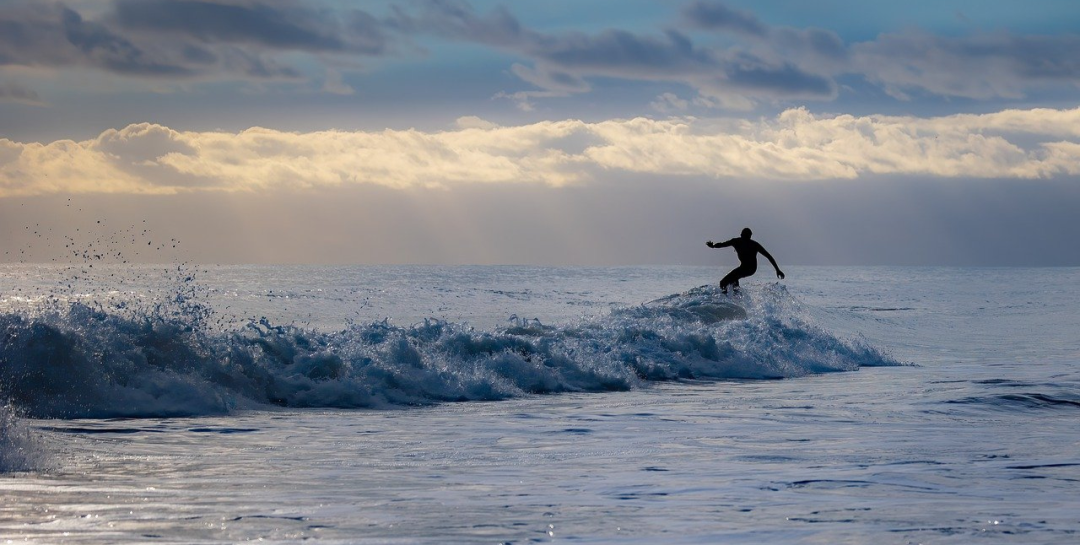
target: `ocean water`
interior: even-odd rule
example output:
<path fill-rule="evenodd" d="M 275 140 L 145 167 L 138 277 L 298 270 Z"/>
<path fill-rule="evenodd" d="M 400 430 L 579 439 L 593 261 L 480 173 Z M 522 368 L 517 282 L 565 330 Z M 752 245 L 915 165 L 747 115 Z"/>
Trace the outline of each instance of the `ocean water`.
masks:
<path fill-rule="evenodd" d="M 790 267 L 783 283 L 759 273 L 734 298 L 709 287 L 727 270 L 704 267 L 550 268 L 532 267 L 307 267 L 82 265 L 4 265 L 0 271 L 0 541 L 51 543 L 220 543 L 245 541 L 355 543 L 1078 543 L 1080 531 L 1080 269 L 848 268 Z"/>

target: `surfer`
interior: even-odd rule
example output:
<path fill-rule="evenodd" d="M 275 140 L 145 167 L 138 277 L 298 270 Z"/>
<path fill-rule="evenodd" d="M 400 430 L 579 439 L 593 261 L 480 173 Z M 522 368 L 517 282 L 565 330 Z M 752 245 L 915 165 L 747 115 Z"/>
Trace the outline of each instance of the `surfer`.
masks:
<path fill-rule="evenodd" d="M 763 254 L 775 268 L 778 279 L 784 279 L 785 275 L 780 269 L 773 258 L 758 242 L 751 240 L 752 232 L 749 228 L 744 228 L 741 233 L 741 237 L 731 239 L 725 242 L 715 243 L 710 240 L 705 244 L 710 248 L 734 247 L 741 264 L 725 276 L 720 282 L 721 292 L 727 294 L 727 287 L 731 284 L 736 292 L 739 287 L 739 279 L 751 276 L 757 271 L 757 253 Z"/>

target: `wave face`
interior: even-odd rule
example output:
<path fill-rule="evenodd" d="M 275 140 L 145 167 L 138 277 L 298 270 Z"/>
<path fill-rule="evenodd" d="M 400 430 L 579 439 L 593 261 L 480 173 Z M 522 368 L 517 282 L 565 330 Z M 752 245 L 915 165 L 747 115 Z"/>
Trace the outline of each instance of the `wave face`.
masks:
<path fill-rule="evenodd" d="M 704 287 L 635 307 L 615 309 L 605 315 L 556 326 L 521 320 L 507 327 L 482 332 L 463 324 L 431 320 L 404 327 L 384 322 L 351 325 L 340 331 L 327 333 L 263 320 L 225 331 L 208 325 L 207 309 L 194 305 L 123 313 L 77 303 L 46 312 L 0 314 L 0 392 L 29 416 L 44 418 L 107 417 L 152 417 L 221 414 L 240 409 L 271 405 L 293 407 L 378 408 L 449 401 L 496 400 L 529 394 L 625 390 L 660 381 L 683 379 L 770 379 L 899 364 L 871 347 L 838 338 L 813 325 L 782 286 L 774 284 L 735 299 L 724 299 L 715 288 Z"/>

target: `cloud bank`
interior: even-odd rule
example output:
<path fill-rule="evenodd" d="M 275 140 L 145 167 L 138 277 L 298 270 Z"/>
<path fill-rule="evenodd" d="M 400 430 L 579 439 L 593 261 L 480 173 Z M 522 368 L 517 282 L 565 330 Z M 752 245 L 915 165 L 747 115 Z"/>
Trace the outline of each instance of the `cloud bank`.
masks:
<path fill-rule="evenodd" d="M 52 69 L 85 68 L 127 77 L 171 81 L 218 79 L 295 80 L 301 77 L 300 70 L 285 57 L 290 54 L 322 55 L 328 58 L 372 57 L 388 53 L 391 39 L 372 15 L 359 9 L 329 10 L 317 3 L 274 0 L 114 0 L 100 17 L 90 18 L 61 2 L 15 0 L 0 4 L 0 65 Z"/>
<path fill-rule="evenodd" d="M 698 0 L 684 4 L 673 22 L 659 32 L 635 32 L 614 28 L 588 33 L 572 30 L 548 33 L 532 30 L 501 6 L 485 14 L 474 11 L 469 4 L 450 0 L 429 0 L 415 14 L 399 9 L 388 25 L 405 34 L 431 34 L 513 52 L 533 65 L 515 64 L 511 72 L 541 90 L 501 94 L 518 100 L 524 109 L 532 108 L 531 99 L 591 92 L 591 80 L 602 78 L 681 84 L 698 93 L 697 105 L 748 110 L 761 101 L 832 100 L 839 96 L 842 78 L 854 77 L 881 87 L 889 96 L 906 101 L 915 93 L 976 99 L 1023 97 L 1031 89 L 1057 85 L 1080 86 L 1080 62 L 1073 52 L 1080 48 L 1080 35 L 1028 36 L 1001 31 L 944 38 L 918 29 L 879 35 L 876 40 L 850 43 L 830 29 L 771 26 L 750 12 L 734 9 L 721 2 Z"/>
<path fill-rule="evenodd" d="M 750 12 L 731 8 L 722 2 L 701 0 L 685 3 L 652 30 L 606 28 L 588 32 L 571 28 L 544 31 L 531 28 L 504 6 L 482 13 L 461 0 L 363 3 L 363 7 L 322 0 L 111 0 L 98 13 L 52 1 L 13 0 L 0 3 L 0 66 L 52 71 L 86 69 L 135 79 L 181 84 L 209 81 L 250 81 L 295 84 L 316 78 L 323 92 L 352 93 L 341 72 L 356 74 L 370 59 L 431 54 L 443 42 L 471 43 L 509 56 L 504 68 L 516 76 L 527 89 L 476 89 L 480 94 L 514 98 L 525 109 L 538 99 L 595 92 L 597 80 L 611 79 L 642 84 L 669 84 L 672 92 L 695 93 L 697 106 L 749 109 L 762 102 L 835 100 L 850 80 L 878 86 L 895 99 L 906 100 L 922 95 L 979 99 L 1017 99 L 1038 88 L 1068 88 L 1080 85 L 1080 34 L 1018 35 L 1004 30 L 945 37 L 917 29 L 881 34 L 875 40 L 847 43 L 835 30 L 771 25 Z M 9 84 L 0 99 L 26 101 L 33 92 L 20 82 L 19 93 Z"/>
<path fill-rule="evenodd" d="M 615 180 L 622 174 L 641 174 L 659 177 L 694 176 L 723 180 L 784 180 L 863 179 L 886 174 L 941 177 L 1037 179 L 1080 175 L 1080 110 L 1030 109 L 924 118 L 887 116 L 815 115 L 800 107 L 760 121 L 685 118 L 612 120 L 593 123 L 569 120 L 504 127 L 473 117 L 461 118 L 454 130 L 427 132 L 416 130 L 287 132 L 256 127 L 238 133 L 177 131 L 161 125 L 143 123 L 105 132 L 92 140 L 22 143 L 0 138 L 0 196 L 70 193 L 174 193 L 198 191 L 264 191 L 369 184 L 397 189 L 450 187 L 480 184 L 536 184 L 560 186 Z"/>

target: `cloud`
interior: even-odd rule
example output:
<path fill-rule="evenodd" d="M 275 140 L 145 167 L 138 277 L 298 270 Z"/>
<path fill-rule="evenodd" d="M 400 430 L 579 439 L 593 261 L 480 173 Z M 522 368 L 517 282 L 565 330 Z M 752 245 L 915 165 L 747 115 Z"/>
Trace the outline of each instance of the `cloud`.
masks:
<path fill-rule="evenodd" d="M 383 29 L 383 23 L 359 9 L 335 10 L 313 7 L 304 2 L 283 0 L 116 0 L 100 16 L 92 20 L 61 3 L 17 0 L 0 4 L 0 65 L 54 68 L 87 67 L 125 76 L 183 81 L 194 79 L 299 79 L 301 75 L 290 56 L 295 54 L 347 57 L 388 55 L 391 39 Z M 332 86 L 338 92 L 344 87 Z"/>
<path fill-rule="evenodd" d="M 777 27 L 768 25 L 749 12 L 732 9 L 722 3 L 697 0 L 684 6 L 680 13 L 682 24 L 690 28 L 705 30 L 748 39 L 747 43 L 755 47 L 757 51 L 770 58 L 776 56 L 793 57 L 804 61 L 808 59 L 841 59 L 847 56 L 844 42 L 834 31 L 816 28 L 798 29 L 787 27 Z"/>
<path fill-rule="evenodd" d="M 688 107 L 690 103 L 686 100 L 680 98 L 673 93 L 663 93 L 656 97 L 655 101 L 649 104 L 653 109 L 662 113 L 670 113 L 676 111 L 685 111 Z"/>
<path fill-rule="evenodd" d="M 16 82 L 6 81 L 0 81 L 0 102 L 5 100 L 35 105 L 42 105 L 38 93 Z"/>
<path fill-rule="evenodd" d="M 732 9 L 721 3 L 713 2 L 694 1 L 684 6 L 681 15 L 685 23 L 690 27 L 709 30 L 719 30 L 764 37 L 770 32 L 770 28 L 749 12 Z"/>
<path fill-rule="evenodd" d="M 151 55 L 130 40 L 114 32 L 100 23 L 84 20 L 80 14 L 62 4 L 50 2 L 13 2 L 0 6 L 0 65 L 41 66 L 50 67 L 87 66 L 123 74 L 137 74 L 157 76 L 184 76 L 190 72 L 185 67 Z"/>
<path fill-rule="evenodd" d="M 446 0 L 430 0 L 415 14 L 399 9 L 392 20 L 396 30 L 408 33 L 429 33 L 455 40 L 478 43 L 512 52 L 530 59 L 534 66 L 514 65 L 513 72 L 523 80 L 540 88 L 543 95 L 531 95 L 527 92 L 502 94 L 520 99 L 527 108 L 530 97 L 561 96 L 589 91 L 588 78 L 607 77 L 627 80 L 669 82 L 687 85 L 725 105 L 751 105 L 750 95 L 756 99 L 834 98 L 838 89 L 831 78 L 804 69 L 779 57 L 767 58 L 738 48 L 722 49 L 697 46 L 691 38 L 672 28 L 652 35 L 611 28 L 592 34 L 576 31 L 557 33 L 542 33 L 528 28 L 503 7 L 497 8 L 486 14 L 477 14 L 468 3 Z"/>
<path fill-rule="evenodd" d="M 597 79 L 668 84 L 673 94 L 693 90 L 694 106 L 747 110 L 763 102 L 830 101 L 840 96 L 839 80 L 861 79 L 904 101 L 923 94 L 976 99 L 1018 99 L 1038 89 L 1080 86 L 1080 35 L 1031 36 L 1004 31 L 944 37 L 918 29 L 884 34 L 873 40 L 848 44 L 832 29 L 772 26 L 749 11 L 735 9 L 720 1 L 696 0 L 682 4 L 668 24 L 651 31 L 610 28 L 587 32 L 574 29 L 543 31 L 531 28 L 504 6 L 481 12 L 460 0 L 393 1 L 379 6 L 389 15 L 377 15 L 349 3 L 320 0 L 111 0 L 92 9 L 86 3 L 67 5 L 54 1 L 8 0 L 0 3 L 0 65 L 54 69 L 84 68 L 159 82 L 225 81 L 300 82 L 312 79 L 312 88 L 343 95 L 354 92 L 340 76 L 360 68 L 364 60 L 436 48 L 446 41 L 471 43 L 512 55 L 508 69 L 529 88 L 500 90 L 495 96 L 512 99 L 520 109 L 532 109 L 536 100 L 596 92 Z M 9 86 L 1 98 L 29 100 Z"/>
<path fill-rule="evenodd" d="M 462 117 L 454 130 L 430 132 L 416 130 L 287 132 L 255 127 L 238 133 L 177 131 L 155 124 L 135 124 L 80 143 L 68 140 L 42 144 L 0 140 L 0 195 L 101 192 L 106 193 L 174 193 L 196 191 L 272 191 L 364 184 L 400 189 L 454 187 L 479 184 L 536 184 L 560 186 L 614 179 L 622 173 L 637 173 L 667 179 L 673 176 L 693 176 L 724 180 L 792 180 L 858 179 L 892 175 L 956 178 L 1049 178 L 1080 175 L 1080 110 L 1033 109 L 927 118 L 896 116 L 818 116 L 800 107 L 759 122 L 686 118 L 613 120 L 591 123 L 574 120 L 550 121 L 518 126 L 499 126 L 475 117 Z"/>
<path fill-rule="evenodd" d="M 801 108 L 784 112 L 775 120 L 753 125 L 738 133 L 702 132 L 696 123 L 677 120 L 655 121 L 640 119 L 618 124 L 602 123 L 597 126 L 607 144 L 591 148 L 585 153 L 594 163 L 612 169 L 659 174 L 703 175 L 717 178 L 810 180 L 815 179 L 851 179 L 893 174 L 944 177 L 997 178 L 1034 178 L 1079 174 L 1075 142 L 1046 141 L 1024 147 L 1019 136 L 1055 139 L 1058 135 L 1044 133 L 1038 125 L 1042 117 L 1080 119 L 1080 111 L 1033 110 L 1010 127 L 1011 133 L 1000 132 L 1001 122 L 995 115 L 923 119 L 880 116 L 858 117 L 849 115 L 818 117 Z"/>
<path fill-rule="evenodd" d="M 328 93 L 340 95 L 351 95 L 355 94 L 355 89 L 344 81 L 343 77 L 340 71 L 331 69 L 327 71 L 322 90 Z"/>
<path fill-rule="evenodd" d="M 102 154 L 90 148 L 86 142 L 79 143 L 68 140 L 56 141 L 45 145 L 37 143 L 23 144 L 0 138 L 0 195 L 35 195 L 61 193 L 139 193 L 150 192 L 148 183 L 116 167 Z"/>
<path fill-rule="evenodd" d="M 1004 32 L 958 37 L 941 37 L 922 32 L 913 31 L 902 34 L 881 35 L 876 41 L 852 45 L 852 70 L 864 74 L 867 79 L 881 85 L 894 97 L 907 100 L 911 91 L 923 91 L 939 95 L 983 99 L 1000 97 L 1021 99 L 1030 88 L 1041 85 L 1064 84 L 1080 85 L 1080 60 L 1075 53 L 1080 47 L 1080 35 L 1046 36 L 1017 36 Z"/>
<path fill-rule="evenodd" d="M 606 78 L 679 84 L 695 89 L 702 99 L 695 104 L 748 110 L 761 101 L 832 100 L 840 93 L 837 78 L 855 76 L 879 86 L 896 99 L 907 100 L 914 91 L 947 97 L 1016 99 L 1039 87 L 1080 84 L 1080 63 L 1074 53 L 1080 46 L 1080 37 L 1074 34 L 1053 36 L 1018 36 L 1005 32 L 944 37 L 917 30 L 881 35 L 875 40 L 848 44 L 831 29 L 770 26 L 749 12 L 731 8 L 721 2 L 699 0 L 685 4 L 680 12 L 678 27 L 651 34 L 611 28 L 592 33 L 573 30 L 548 34 L 528 28 L 503 7 L 481 14 L 467 3 L 450 0 L 428 0 L 415 14 L 399 9 L 393 19 L 396 30 L 407 33 L 428 33 L 506 50 L 529 59 L 532 66 L 516 63 L 512 72 L 541 90 L 501 94 L 518 99 L 521 107 L 529 109 L 533 98 L 565 96 L 592 91 L 589 79 Z M 681 29 L 704 32 L 706 36 L 684 34 Z M 724 39 L 718 45 L 707 42 L 713 35 Z"/>
<path fill-rule="evenodd" d="M 875 40 L 847 44 L 832 30 L 812 28 L 800 29 L 767 25 L 750 13 L 731 9 L 722 3 L 698 0 L 685 5 L 681 13 L 682 21 L 686 26 L 744 39 L 743 45 L 760 58 L 772 62 L 785 58 L 801 71 L 831 80 L 840 76 L 854 75 L 880 86 L 894 98 L 908 101 L 915 92 L 942 96 L 978 99 L 1021 98 L 1034 88 L 1057 85 L 1080 85 L 1080 62 L 1074 52 L 1080 49 L 1080 34 L 1045 36 L 1016 35 L 1006 31 L 955 36 L 941 36 L 917 29 L 879 35 Z"/>
<path fill-rule="evenodd" d="M 117 0 L 111 18 L 119 27 L 127 30 L 171 34 L 185 37 L 203 44 L 249 44 L 273 50 L 317 52 L 351 52 L 373 55 L 385 53 L 387 48 L 387 37 L 378 21 L 368 13 L 357 10 L 339 13 L 307 6 L 299 2 L 263 1 L 163 0 Z"/>
<path fill-rule="evenodd" d="M 488 130 L 497 128 L 499 126 L 492 122 L 488 121 L 476 116 L 464 116 L 456 119 L 456 126 L 461 129 L 475 129 Z"/>

